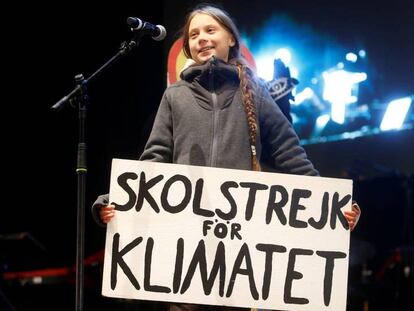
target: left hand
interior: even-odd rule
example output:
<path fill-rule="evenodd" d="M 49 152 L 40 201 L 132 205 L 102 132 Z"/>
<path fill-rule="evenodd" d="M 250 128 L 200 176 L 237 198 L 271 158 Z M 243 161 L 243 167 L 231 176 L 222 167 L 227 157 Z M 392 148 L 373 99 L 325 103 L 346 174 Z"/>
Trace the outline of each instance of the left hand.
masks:
<path fill-rule="evenodd" d="M 348 222 L 350 230 L 353 231 L 356 226 L 359 220 L 361 214 L 361 210 L 357 203 L 354 202 L 352 205 L 352 210 L 350 211 L 346 211 L 345 210 L 344 215 Z"/>

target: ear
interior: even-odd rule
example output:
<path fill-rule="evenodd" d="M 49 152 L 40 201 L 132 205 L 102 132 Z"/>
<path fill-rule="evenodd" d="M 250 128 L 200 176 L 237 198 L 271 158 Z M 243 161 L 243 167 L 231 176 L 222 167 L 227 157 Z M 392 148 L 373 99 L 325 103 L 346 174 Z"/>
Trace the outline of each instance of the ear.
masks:
<path fill-rule="evenodd" d="M 230 47 L 234 47 L 236 43 L 236 42 L 233 36 L 231 36 L 229 41 L 229 45 Z"/>

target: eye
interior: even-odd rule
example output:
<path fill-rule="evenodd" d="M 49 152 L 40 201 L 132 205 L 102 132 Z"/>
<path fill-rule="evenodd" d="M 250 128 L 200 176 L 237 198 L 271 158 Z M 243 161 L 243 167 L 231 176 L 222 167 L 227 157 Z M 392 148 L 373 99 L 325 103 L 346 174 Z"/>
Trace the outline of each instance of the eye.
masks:
<path fill-rule="evenodd" d="M 208 29 L 208 33 L 212 33 L 216 30 L 212 27 L 209 27 Z"/>
<path fill-rule="evenodd" d="M 190 33 L 189 37 L 192 39 L 196 38 L 197 34 L 196 32 L 191 32 L 193 33 Z"/>

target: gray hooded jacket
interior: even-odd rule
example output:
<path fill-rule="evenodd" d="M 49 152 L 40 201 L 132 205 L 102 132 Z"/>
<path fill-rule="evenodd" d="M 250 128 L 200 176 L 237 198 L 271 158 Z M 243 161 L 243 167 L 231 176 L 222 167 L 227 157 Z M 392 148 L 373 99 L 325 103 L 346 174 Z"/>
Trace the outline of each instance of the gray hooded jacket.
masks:
<path fill-rule="evenodd" d="M 213 58 L 205 64 L 190 67 L 181 74 L 182 80 L 169 87 L 164 94 L 150 136 L 140 160 L 144 160 L 194 165 L 251 170 L 251 158 L 248 127 L 239 82 L 237 67 Z M 293 128 L 263 85 L 259 85 L 253 100 L 257 107 L 257 114 L 259 127 L 257 145 L 258 158 L 266 159 L 274 171 L 291 174 L 312 175 L 318 174 L 306 155 Z"/>
<path fill-rule="evenodd" d="M 160 104 L 149 139 L 139 160 L 204 166 L 250 170 L 252 166 L 249 137 L 246 115 L 243 104 L 237 67 L 213 58 L 202 65 L 192 66 L 182 72 L 181 80 L 166 89 Z M 259 128 L 257 132 L 256 147 L 258 158 L 272 171 L 284 173 L 306 175 L 318 175 L 312 164 L 307 158 L 305 151 L 299 144 L 299 140 L 293 128 L 263 85 L 259 84 L 253 99 L 256 105 Z M 108 203 L 108 196 L 99 196 L 94 206 Z M 94 212 L 95 219 L 99 221 L 95 210 Z"/>

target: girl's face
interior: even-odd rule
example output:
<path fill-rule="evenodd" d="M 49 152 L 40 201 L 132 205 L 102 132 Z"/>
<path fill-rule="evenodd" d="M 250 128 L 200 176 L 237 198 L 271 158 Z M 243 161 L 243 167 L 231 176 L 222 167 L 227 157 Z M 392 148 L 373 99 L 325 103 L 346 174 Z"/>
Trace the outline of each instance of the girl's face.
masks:
<path fill-rule="evenodd" d="M 199 64 L 203 63 L 213 56 L 227 62 L 230 48 L 235 45 L 235 41 L 232 35 L 212 17 L 209 15 L 200 13 L 194 16 L 191 21 L 189 27 L 189 44 L 191 56 L 194 61 Z"/>

